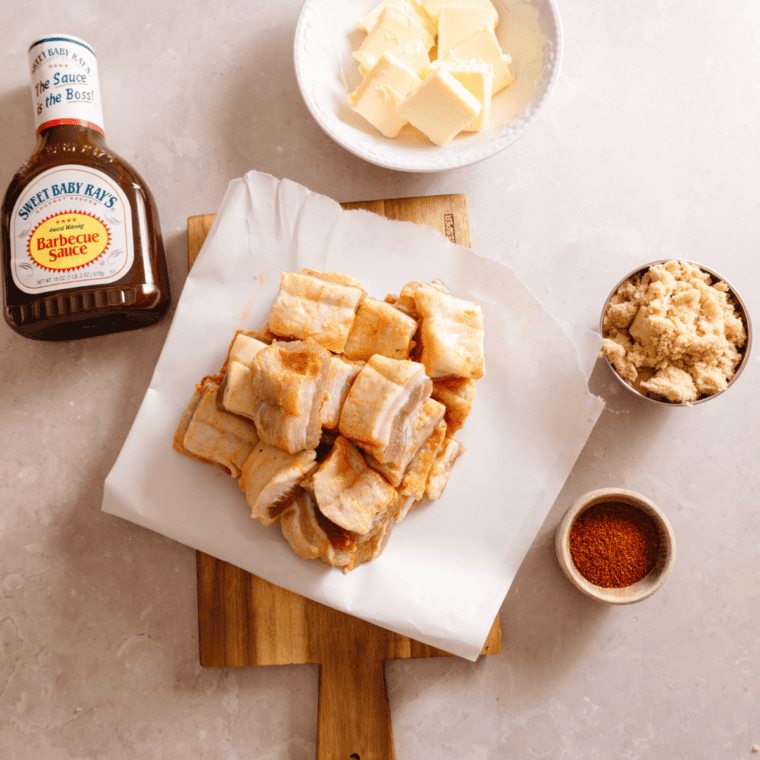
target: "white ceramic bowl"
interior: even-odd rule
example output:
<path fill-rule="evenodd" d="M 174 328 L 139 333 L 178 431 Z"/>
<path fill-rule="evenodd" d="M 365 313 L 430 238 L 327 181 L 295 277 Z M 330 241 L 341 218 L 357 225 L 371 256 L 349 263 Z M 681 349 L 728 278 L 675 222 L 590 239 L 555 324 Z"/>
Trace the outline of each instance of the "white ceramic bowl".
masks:
<path fill-rule="evenodd" d="M 354 24 L 378 4 L 381 0 L 305 0 L 297 25 L 294 46 L 295 69 L 300 89 L 307 106 L 320 127 L 332 138 L 350 152 L 375 165 L 407 172 L 434 172 L 463 167 L 493 156 L 517 140 L 529 127 L 546 101 L 558 77 L 562 52 L 561 24 L 555 0 L 492 0 L 500 18 L 496 33 L 503 50 L 511 55 L 515 82 L 493 98 L 490 121 L 482 132 L 460 134 L 449 144 L 437 147 L 410 125 L 405 126 L 397 138 L 386 138 L 347 105 L 347 96 L 362 82 L 357 62 L 351 58 L 352 51 L 358 48 L 364 35 Z"/>
<path fill-rule="evenodd" d="M 731 388 L 738 379 L 745 366 L 747 366 L 752 344 L 753 332 L 751 320 L 745 304 L 735 287 L 719 274 L 713 270 L 696 262 L 686 261 L 696 266 L 711 276 L 714 281 L 723 281 L 728 287 L 738 314 L 743 321 L 748 340 L 743 348 L 743 357 L 731 379 L 724 390 L 712 395 L 704 396 L 690 403 L 678 403 L 655 397 L 651 397 L 640 392 L 626 382 L 618 373 L 610 361 L 605 356 L 605 360 L 616 379 L 631 393 L 640 398 L 657 405 L 671 407 L 688 407 L 703 403 L 720 396 Z M 623 277 L 613 288 L 606 300 L 602 309 L 599 328 L 600 334 L 604 335 L 604 316 L 611 299 L 623 283 L 634 276 L 644 274 L 652 265 L 664 263 L 673 259 L 663 259 L 640 266 Z"/>
<path fill-rule="evenodd" d="M 661 588 L 670 574 L 675 561 L 676 552 L 675 539 L 672 527 L 663 512 L 647 498 L 626 489 L 612 488 L 605 488 L 592 491 L 584 495 L 569 508 L 558 527 L 555 540 L 555 549 L 560 566 L 573 585 L 585 594 L 599 601 L 615 604 L 628 604 L 641 601 L 649 597 Z M 579 572 L 574 563 L 570 551 L 570 532 L 575 521 L 581 514 L 591 507 L 604 502 L 615 502 L 627 504 L 639 509 L 652 519 L 657 529 L 659 537 L 659 553 L 653 569 L 638 582 L 624 588 L 607 588 L 595 585 L 589 581 Z"/>

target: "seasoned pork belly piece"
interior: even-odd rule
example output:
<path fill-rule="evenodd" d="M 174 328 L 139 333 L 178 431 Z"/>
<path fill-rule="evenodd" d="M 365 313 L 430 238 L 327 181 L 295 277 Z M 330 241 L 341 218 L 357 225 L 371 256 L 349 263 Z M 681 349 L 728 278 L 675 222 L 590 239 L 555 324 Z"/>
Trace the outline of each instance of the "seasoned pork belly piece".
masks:
<path fill-rule="evenodd" d="M 383 519 L 378 521 L 373 529 L 363 536 L 357 536 L 341 528 L 326 518 L 318 509 L 312 495 L 305 491 L 301 491 L 282 513 L 280 523 L 283 535 L 297 556 L 306 559 L 321 559 L 325 564 L 340 568 L 346 573 L 354 569 L 363 563 L 375 559 L 381 555 L 388 541 L 392 529 L 394 512 L 389 511 Z"/>
<path fill-rule="evenodd" d="M 237 362 L 251 368 L 255 355 L 269 344 L 259 339 L 254 336 L 242 331 L 238 331 L 230 347 L 228 354 L 228 363 Z"/>
<path fill-rule="evenodd" d="M 446 407 L 445 419 L 448 426 L 448 434 L 452 435 L 460 429 L 471 410 L 475 395 L 476 381 L 473 379 L 452 377 L 434 379 L 431 397 L 443 403 Z"/>
<path fill-rule="evenodd" d="M 251 516 L 259 520 L 267 527 L 278 520 L 282 511 L 298 493 L 300 481 L 316 468 L 316 450 L 311 450 L 290 454 L 275 447 L 259 443 L 248 456 L 242 468 L 239 484 L 251 509 Z"/>
<path fill-rule="evenodd" d="M 268 345 L 278 338 L 271 332 L 268 319 L 259 329 L 250 333 L 250 336 Z"/>
<path fill-rule="evenodd" d="M 394 516 L 394 521 L 399 522 L 405 518 L 409 512 L 420 506 L 422 500 L 416 500 L 411 496 L 402 497 L 401 507 Z"/>
<path fill-rule="evenodd" d="M 416 292 L 422 288 L 433 288 L 445 293 L 450 293 L 449 289 L 439 280 L 434 280 L 430 283 L 426 283 L 418 281 L 414 281 L 404 285 L 398 296 L 394 295 L 388 295 L 385 300 L 403 312 L 416 320 L 420 318 L 416 300 Z"/>
<path fill-rule="evenodd" d="M 465 450 L 464 446 L 453 438 L 446 438 L 439 449 L 428 476 L 425 491 L 427 496 L 431 499 L 438 499 L 443 493 L 448 481 L 451 470 L 457 457 Z"/>
<path fill-rule="evenodd" d="M 407 497 L 411 496 L 415 500 L 419 500 L 424 496 L 429 475 L 435 460 L 446 436 L 447 430 L 447 425 L 445 421 L 441 421 L 416 454 L 412 460 L 404 475 L 398 490 L 399 494 Z"/>
<path fill-rule="evenodd" d="M 305 270 L 299 273 L 282 273 L 282 280 L 279 293 L 270 311 L 269 320 L 270 329 L 275 335 L 300 339 L 312 338 L 323 347 L 335 353 L 342 353 L 354 320 L 356 311 L 366 293 L 353 278 L 329 272 L 333 279 L 326 279 L 326 274 Z M 342 284 L 347 281 L 355 284 Z"/>
<path fill-rule="evenodd" d="M 320 393 L 316 405 L 319 410 L 329 370 L 330 355 L 326 350 L 312 342 L 294 341 L 290 342 L 275 342 L 257 354 L 253 368 L 253 388 L 256 399 L 278 405 L 287 413 L 299 417 L 312 413 L 315 405 L 315 389 L 319 386 Z"/>
<path fill-rule="evenodd" d="M 310 276 L 324 281 L 330 283 L 362 289 L 362 285 L 360 281 L 349 275 L 338 272 L 323 272 L 306 268 L 300 270 L 299 274 Z"/>
<path fill-rule="evenodd" d="M 374 354 L 360 371 L 351 387 L 342 410 L 339 426 L 340 433 L 351 439 L 381 462 L 392 462 L 402 457 L 417 424 L 420 409 L 431 393 L 432 383 L 421 364 L 406 360 L 396 360 Z"/>
<path fill-rule="evenodd" d="M 253 363 L 254 420 L 261 440 L 268 444 L 292 453 L 307 449 L 314 449 L 318 445 L 320 436 L 320 409 L 329 370 L 330 354 L 324 348 L 309 341 L 293 341 L 285 343 L 276 342 L 258 352 Z"/>
<path fill-rule="evenodd" d="M 351 560 L 352 556 L 356 549 L 357 536 L 332 522 L 315 507 L 314 511 L 317 523 L 327 536 L 329 541 L 329 545 L 325 553 L 319 557 L 323 563 L 330 566 L 342 568 L 344 573 Z"/>
<path fill-rule="evenodd" d="M 306 491 L 301 491 L 282 513 L 280 520 L 282 533 L 296 555 L 304 559 L 315 559 L 327 554 L 330 547 L 330 541 L 328 536 L 319 524 L 317 517 L 317 511 L 312 497 Z"/>
<path fill-rule="evenodd" d="M 345 345 L 344 355 L 351 359 L 368 360 L 374 353 L 395 359 L 409 359 L 413 337 L 417 329 L 417 322 L 390 304 L 368 297 L 360 303 L 352 328 Z"/>
<path fill-rule="evenodd" d="M 229 413 L 222 409 L 218 401 L 219 386 L 214 381 L 206 381 L 199 392 L 198 401 L 189 420 L 182 442 L 183 447 L 198 458 L 215 463 L 229 471 L 236 479 L 240 474 L 243 464 L 259 440 L 256 429 L 253 423 Z"/>
<path fill-rule="evenodd" d="M 253 393 L 252 372 L 252 367 L 255 357 L 267 344 L 243 332 L 238 332 L 230 348 L 226 364 L 227 369 L 222 385 L 221 403 L 228 411 L 253 419 L 255 397 Z"/>
<path fill-rule="evenodd" d="M 309 479 L 319 509 L 324 516 L 344 529 L 360 535 L 366 534 L 374 527 L 377 516 L 387 510 L 397 497 L 396 491 L 376 472 L 367 466 L 359 450 L 344 437 L 338 436 L 331 452 Z"/>
<path fill-rule="evenodd" d="M 331 356 L 327 380 L 322 401 L 320 416 L 323 427 L 330 429 L 337 429 L 343 405 L 350 388 L 365 362 L 344 360 L 341 356 Z"/>
<path fill-rule="evenodd" d="M 207 458 L 194 454 L 185 448 L 184 443 L 184 438 L 186 434 L 190 423 L 200 400 L 202 391 L 207 379 L 204 379 L 203 384 L 196 385 L 195 391 L 188 405 L 183 413 L 183 415 L 174 434 L 172 447 L 179 453 L 205 463 L 221 467 L 219 464 Z M 218 380 L 213 380 L 213 384 L 218 386 Z"/>
<path fill-rule="evenodd" d="M 483 313 L 477 303 L 456 298 L 433 287 L 421 287 L 415 293 L 416 306 L 422 319 L 420 330 L 421 350 L 420 358 L 428 374 L 431 378 L 450 376 L 477 379 L 485 374 Z"/>
<path fill-rule="evenodd" d="M 394 516 L 398 510 L 389 509 L 383 519 L 379 521 L 374 529 L 357 540 L 356 545 L 350 556 L 350 562 L 343 568 L 344 573 L 349 572 L 364 563 L 378 558 L 382 553 L 387 545 L 394 523 Z"/>
<path fill-rule="evenodd" d="M 386 462 L 379 462 L 376 458 L 369 454 L 365 456 L 367 462 L 371 467 L 379 472 L 395 487 L 399 486 L 407 468 L 420 449 L 443 419 L 445 411 L 445 406 L 439 402 L 432 399 L 427 399 L 421 408 L 415 428 L 402 455 L 397 460 Z"/>
<path fill-rule="evenodd" d="M 306 503 L 300 502 L 296 507 L 305 514 L 308 507 L 309 519 L 313 519 L 318 527 L 327 537 L 329 545 L 325 553 L 320 555 L 319 559 L 327 565 L 342 568 L 345 573 L 352 556 L 356 549 L 357 540 L 365 538 L 336 524 L 326 517 L 317 507 L 312 473 L 301 481 L 301 488 L 310 497 L 311 501 Z"/>

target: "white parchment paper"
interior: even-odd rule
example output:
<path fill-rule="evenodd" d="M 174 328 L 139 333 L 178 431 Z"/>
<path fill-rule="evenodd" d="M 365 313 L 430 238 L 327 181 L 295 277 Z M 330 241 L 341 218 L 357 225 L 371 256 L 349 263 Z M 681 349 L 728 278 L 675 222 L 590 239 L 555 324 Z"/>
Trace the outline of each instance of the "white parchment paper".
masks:
<path fill-rule="evenodd" d="M 132 428 L 105 485 L 103 509 L 249 571 L 273 583 L 396 632 L 474 661 L 524 556 L 567 477 L 604 405 L 587 391 L 587 369 L 600 345 L 591 340 L 575 344 L 508 267 L 450 242 L 432 228 L 392 221 L 364 211 L 344 211 L 338 204 L 295 183 L 252 172 L 230 184 L 214 225 L 188 278 L 148 390 Z M 473 411 L 457 437 L 467 448 L 456 463 L 443 497 L 414 511 L 395 527 L 383 556 L 348 573 L 296 557 L 276 526 L 266 528 L 252 518 L 238 483 L 218 469 L 174 452 L 171 439 L 199 380 L 220 370 L 236 328 L 254 329 L 263 324 L 279 288 L 280 272 L 304 268 L 344 272 L 358 278 L 370 295 L 380 299 L 399 290 L 407 281 L 441 279 L 459 297 L 480 302 L 486 325 L 486 376 L 479 380 Z"/>

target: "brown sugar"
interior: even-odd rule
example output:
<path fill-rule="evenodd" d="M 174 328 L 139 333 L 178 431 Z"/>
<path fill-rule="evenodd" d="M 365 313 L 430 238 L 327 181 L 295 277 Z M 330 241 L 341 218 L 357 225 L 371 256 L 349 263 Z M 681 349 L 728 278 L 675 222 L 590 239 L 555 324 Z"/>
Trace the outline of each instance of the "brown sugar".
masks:
<path fill-rule="evenodd" d="M 690 404 L 698 399 L 719 393 L 727 388 L 744 356 L 748 336 L 743 317 L 728 286 L 693 263 L 681 261 L 671 261 L 651 266 L 644 274 L 638 274 L 621 284 L 610 300 L 603 318 L 603 353 L 623 380 L 644 395 L 678 404 Z"/>
<path fill-rule="evenodd" d="M 605 502 L 590 507 L 577 518 L 571 529 L 569 539 L 571 556 L 578 571 L 593 584 L 607 588 L 621 588 L 632 585 L 646 576 L 654 567 L 659 551 L 659 535 L 653 520 L 642 511 L 630 505 L 616 502 Z"/>

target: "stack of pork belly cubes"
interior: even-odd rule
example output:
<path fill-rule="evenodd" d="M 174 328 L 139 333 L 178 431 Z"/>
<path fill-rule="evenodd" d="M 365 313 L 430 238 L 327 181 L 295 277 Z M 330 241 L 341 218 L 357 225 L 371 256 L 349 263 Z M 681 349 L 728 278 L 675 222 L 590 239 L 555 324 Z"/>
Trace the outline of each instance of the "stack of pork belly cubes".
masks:
<path fill-rule="evenodd" d="M 471 410 L 476 380 L 484 374 L 483 317 L 479 304 L 454 297 L 442 283 L 411 282 L 382 301 L 369 297 L 358 281 L 344 274 L 306 270 L 284 274 L 266 325 L 256 332 L 236 331 L 221 373 L 202 379 L 176 433 L 173 447 L 185 455 L 219 466 L 238 481 L 254 517 L 266 525 L 278 523 L 286 540 L 299 557 L 321 560 L 346 572 L 382 553 L 393 526 L 424 501 L 441 497 L 454 463 L 465 447 L 453 437 Z"/>

